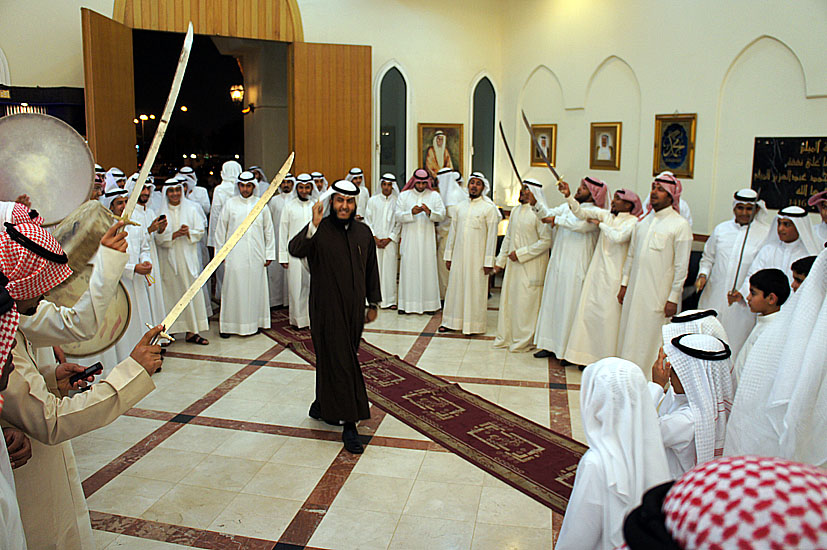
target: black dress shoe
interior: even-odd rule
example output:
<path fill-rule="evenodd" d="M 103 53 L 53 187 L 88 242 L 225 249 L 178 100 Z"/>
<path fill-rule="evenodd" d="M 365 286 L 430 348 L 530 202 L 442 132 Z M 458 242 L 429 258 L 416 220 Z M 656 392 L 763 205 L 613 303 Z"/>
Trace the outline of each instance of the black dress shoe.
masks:
<path fill-rule="evenodd" d="M 532 355 L 536 358 L 544 358 L 555 357 L 555 356 L 552 352 L 545 350 L 539 350 Z"/>
<path fill-rule="evenodd" d="M 355 423 L 348 422 L 343 426 L 342 439 L 345 449 L 352 454 L 362 454 L 364 451 L 364 447 L 358 438 L 358 434 Z"/>
<path fill-rule="evenodd" d="M 221 338 L 226 339 L 230 338 L 231 335 L 228 333 L 224 333 L 220 332 L 219 334 Z"/>
<path fill-rule="evenodd" d="M 318 401 L 314 401 L 311 405 L 308 413 L 310 417 L 316 420 L 321 420 L 320 406 Z"/>
<path fill-rule="evenodd" d="M 577 366 L 576 364 L 563 359 L 560 360 L 560 365 L 563 367 L 573 366 Z"/>

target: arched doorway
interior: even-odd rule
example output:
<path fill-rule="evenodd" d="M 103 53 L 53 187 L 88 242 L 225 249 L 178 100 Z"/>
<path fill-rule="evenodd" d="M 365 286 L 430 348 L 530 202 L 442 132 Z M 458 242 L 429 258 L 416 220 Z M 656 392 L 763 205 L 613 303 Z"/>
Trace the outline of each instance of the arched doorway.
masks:
<path fill-rule="evenodd" d="M 482 172 L 492 183 L 493 190 L 494 145 L 495 129 L 495 116 L 496 94 L 492 83 L 487 77 L 483 77 L 476 85 L 473 96 L 472 145 L 472 171 Z"/>
<path fill-rule="evenodd" d="M 406 169 L 405 163 L 406 153 L 407 121 L 407 86 L 404 76 L 396 67 L 392 67 L 385 73 L 380 84 L 379 103 L 380 118 L 379 131 L 379 171 L 380 175 L 388 172 L 396 175 L 398 183 L 405 181 Z"/>

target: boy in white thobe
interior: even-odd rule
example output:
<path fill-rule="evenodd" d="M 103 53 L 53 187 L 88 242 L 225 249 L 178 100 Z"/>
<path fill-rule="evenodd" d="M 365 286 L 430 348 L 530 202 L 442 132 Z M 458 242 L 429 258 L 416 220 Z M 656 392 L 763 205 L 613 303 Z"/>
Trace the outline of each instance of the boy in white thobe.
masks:
<path fill-rule="evenodd" d="M 222 290 L 222 305 L 220 313 L 220 337 L 225 338 L 232 334 L 247 335 L 256 333 L 261 328 L 270 328 L 269 300 L 263 300 L 264 295 L 269 297 L 267 267 L 276 257 L 275 237 L 270 213 L 262 210 L 225 260 L 225 272 Z M 238 182 L 239 195 L 231 198 L 224 205 L 215 235 L 216 247 L 221 248 L 234 232 L 244 221 L 257 203 L 255 192 L 258 183 L 253 172 L 241 172 Z"/>
<path fill-rule="evenodd" d="M 287 306 L 288 298 L 287 273 L 280 263 L 276 262 L 271 263 L 267 269 L 268 273 L 269 303 L 271 308 L 283 306 Z M 268 208 L 270 213 L 274 231 L 277 254 L 278 255 L 279 232 L 281 215 L 287 200 L 291 195 L 295 181 L 290 173 L 283 180 L 277 193 L 268 203 Z"/>
<path fill-rule="evenodd" d="M 588 268 L 566 348 L 561 358 L 578 365 L 586 365 L 606 357 L 617 355 L 617 341 L 622 307 L 611 297 L 619 286 L 632 232 L 642 209 L 639 198 L 633 191 L 622 189 L 616 192 L 611 204 L 611 211 L 589 206 L 581 206 L 568 191 L 568 185 L 563 182 L 560 186 L 574 215 L 597 226 L 599 230 L 599 235 L 593 256 Z"/>
<path fill-rule="evenodd" d="M 380 304 L 381 308 L 395 308 L 397 300 L 398 250 L 399 235 L 402 230 L 395 216 L 395 207 L 399 192 L 396 182 L 396 178 L 393 174 L 387 173 L 380 178 L 380 193 L 373 196 L 368 200 L 365 221 L 372 231 L 376 246 L 377 260 L 379 267 L 379 271 L 382 300 Z"/>
<path fill-rule="evenodd" d="M 164 187 L 164 205 L 161 213 L 165 215 L 168 222 L 168 230 L 156 235 L 156 242 L 159 247 L 165 299 L 168 311 L 172 309 L 177 302 L 200 273 L 201 267 L 198 250 L 198 243 L 205 235 L 204 218 L 199 206 L 183 197 L 184 187 L 179 180 L 173 178 L 166 180 Z M 209 325 L 205 301 L 196 297 L 190 303 L 171 327 L 167 328 L 167 333 L 186 332 L 186 342 L 207 345 L 208 341 L 197 333 L 209 330 Z"/>
<path fill-rule="evenodd" d="M 584 279 L 593 254 L 598 234 L 597 226 L 576 218 L 567 202 L 544 212 L 536 205 L 534 207 L 535 214 L 556 229 L 545 280 L 534 340 L 534 345 L 540 350 L 533 355 L 538 358 L 555 357 L 562 358 L 567 346 L 569 336 L 581 293 Z M 587 177 L 582 180 L 574 198 L 578 203 L 591 203 L 605 209 L 606 187 L 604 182 Z"/>
<path fill-rule="evenodd" d="M 364 174 L 361 168 L 353 167 L 349 172 L 345 179 L 355 185 L 359 188 L 359 194 L 357 198 L 356 220 L 362 220 L 367 209 L 367 203 L 371 195 L 364 183 Z"/>
<path fill-rule="evenodd" d="M 506 348 L 511 352 L 524 352 L 533 350 L 533 340 L 545 273 L 548 261 L 548 251 L 551 245 L 551 228 L 534 214 L 529 203 L 532 196 L 538 201 L 543 200 L 542 184 L 535 180 L 525 179 L 520 192 L 519 205 L 511 211 L 507 230 L 495 266 L 495 272 L 504 272 L 499 307 L 497 335 L 493 347 Z"/>
<path fill-rule="evenodd" d="M 737 354 L 755 322 L 755 317 L 743 303 L 728 304 L 727 295 L 731 289 L 740 287 L 747 276 L 748 268 L 766 237 L 770 228 L 761 215 L 764 211 L 763 203 L 758 201 L 758 194 L 753 189 L 742 189 L 735 193 L 733 200 L 733 208 L 734 218 L 717 225 L 705 244 L 695 285 L 696 290 L 702 291 L 698 304 L 701 309 L 716 309 L 720 321 L 724 326 L 729 336 L 733 355 Z M 738 270 L 738 282 L 734 281 Z M 743 247 L 743 259 L 740 258 Z"/>
<path fill-rule="evenodd" d="M 449 330 L 460 330 L 465 334 L 485 333 L 487 320 L 487 302 L 489 277 L 493 272 L 496 254 L 497 228 L 499 220 L 497 209 L 494 204 L 485 200 L 482 194 L 486 184 L 480 176 L 472 175 L 468 184 L 468 195 L 470 200 L 460 203 L 454 212 L 444 258 L 450 274 L 445 297 L 445 303 L 440 333 Z"/>
<path fill-rule="evenodd" d="M 287 199 L 281 214 L 279 226 L 278 249 L 278 260 L 282 267 L 287 270 L 288 289 L 289 323 L 296 328 L 304 328 L 310 326 L 309 305 L 310 273 L 303 261 L 289 254 L 288 249 L 289 242 L 297 233 L 303 229 L 312 218 L 312 207 L 315 202 L 316 193 L 312 178 L 309 174 L 304 173 L 297 176 L 296 181 L 291 198 Z"/>
<path fill-rule="evenodd" d="M 417 169 L 404 187 L 396 203 L 395 217 L 402 227 L 400 253 L 401 257 L 398 296 L 398 309 L 400 313 L 414 313 L 433 312 L 441 308 L 437 269 L 436 240 L 434 224 L 443 220 L 445 216 L 445 209 L 439 193 L 431 188 L 430 175 L 423 169 Z"/>
<path fill-rule="evenodd" d="M 693 236 L 688 222 L 678 212 L 682 187 L 679 181 L 670 174 L 661 174 L 654 179 L 650 194 L 653 211 L 646 215 L 634 228 L 617 299 L 622 305 L 620 328 L 618 338 L 618 355 L 641 366 L 646 376 L 650 375 L 648 367 L 655 361 L 660 345 L 657 337 L 663 324 L 678 311 L 678 306 L 687 272 Z"/>

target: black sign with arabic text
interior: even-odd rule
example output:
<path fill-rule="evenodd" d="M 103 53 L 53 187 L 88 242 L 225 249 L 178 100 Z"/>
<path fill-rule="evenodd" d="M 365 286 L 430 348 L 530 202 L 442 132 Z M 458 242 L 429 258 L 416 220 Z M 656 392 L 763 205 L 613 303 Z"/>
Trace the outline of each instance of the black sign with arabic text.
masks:
<path fill-rule="evenodd" d="M 816 208 L 807 206 L 807 201 L 810 196 L 827 188 L 827 137 L 779 137 L 775 138 L 755 137 L 751 187 L 758 191 L 769 209 L 780 209 L 790 205 L 796 205 L 814 213 Z"/>

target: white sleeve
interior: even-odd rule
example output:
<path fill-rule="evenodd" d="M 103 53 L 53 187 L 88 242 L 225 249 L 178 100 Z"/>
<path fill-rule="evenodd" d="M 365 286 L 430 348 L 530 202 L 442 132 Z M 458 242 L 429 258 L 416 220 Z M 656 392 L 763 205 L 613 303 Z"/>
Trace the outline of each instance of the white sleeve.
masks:
<path fill-rule="evenodd" d="M 578 466 L 574 484 L 555 548 L 557 550 L 589 550 L 602 548 L 603 532 L 603 510 L 604 504 L 602 496 L 608 493 L 600 471 L 599 465 L 595 463 L 590 455 L 593 451 L 588 451 L 583 456 Z"/>

